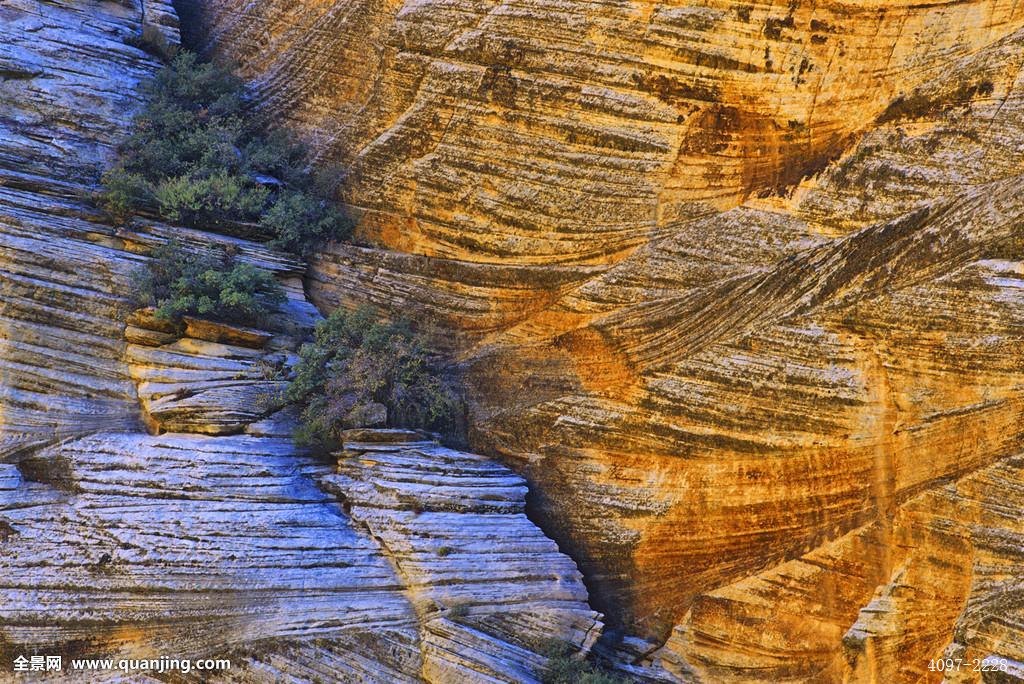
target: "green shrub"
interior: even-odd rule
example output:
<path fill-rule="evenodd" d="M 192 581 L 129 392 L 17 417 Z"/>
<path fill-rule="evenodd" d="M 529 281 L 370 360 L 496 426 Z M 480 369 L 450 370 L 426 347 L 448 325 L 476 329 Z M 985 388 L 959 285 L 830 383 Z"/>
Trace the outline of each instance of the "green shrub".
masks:
<path fill-rule="evenodd" d="M 118 221 L 122 221 L 128 218 L 138 207 L 150 205 L 155 201 L 151 184 L 140 174 L 131 172 L 121 167 L 116 167 L 105 174 L 103 178 L 105 189 L 100 198 L 100 205 Z"/>
<path fill-rule="evenodd" d="M 318 245 L 331 239 L 340 239 L 348 236 L 351 230 L 351 224 L 346 214 L 335 206 L 324 200 L 296 191 L 284 191 L 262 219 L 261 224 L 268 233 L 275 236 L 271 242 L 271 246 L 288 251 L 303 257 L 309 257 Z"/>
<path fill-rule="evenodd" d="M 179 322 L 184 315 L 242 324 L 251 324 L 282 304 L 285 299 L 284 291 L 272 274 L 251 264 L 236 261 L 233 256 L 223 254 L 213 255 L 197 251 L 186 251 L 173 241 L 154 250 L 151 261 L 134 274 L 134 289 L 137 305 L 156 307 L 156 318 Z"/>
<path fill-rule="evenodd" d="M 276 128 L 264 136 L 251 139 L 241 148 L 241 158 L 244 162 L 246 171 L 250 173 L 260 175 L 265 174 L 278 179 L 287 184 L 298 186 L 309 186 L 313 181 L 306 170 L 307 151 L 304 146 L 294 141 L 286 131 Z"/>
<path fill-rule="evenodd" d="M 354 312 L 336 311 L 316 326 L 313 343 L 302 346 L 294 378 L 287 391 L 287 398 L 301 406 L 301 426 L 296 435 L 300 442 L 326 447 L 337 445 L 342 430 L 353 427 L 352 417 L 365 412 L 374 404 L 382 404 L 387 410 L 387 422 L 390 427 L 419 428 L 448 432 L 453 428 L 457 403 L 453 391 L 440 377 L 421 338 L 415 334 L 406 322 L 386 323 L 377 320 L 370 309 L 363 308 Z"/>
<path fill-rule="evenodd" d="M 542 678 L 543 684 L 625 684 L 627 680 L 620 676 L 609 672 L 588 660 L 577 657 L 577 652 L 569 643 L 552 639 L 540 651 L 548 658 L 547 669 Z"/>
<path fill-rule="evenodd" d="M 146 106 L 135 116 L 131 133 L 120 147 L 119 165 L 129 172 L 136 173 L 153 182 L 202 169 L 239 168 L 241 160 L 237 146 L 242 140 L 242 83 L 230 73 L 211 64 L 201 62 L 191 53 L 181 52 L 170 64 L 162 69 L 141 89 Z"/>
<path fill-rule="evenodd" d="M 348 237 L 351 225 L 344 212 L 329 199 L 328 193 L 306 169 L 306 150 L 281 130 L 264 135 L 247 126 L 243 83 L 228 71 L 197 59 L 194 54 L 182 51 L 143 88 L 146 105 L 134 119 L 131 133 L 119 148 L 119 161 L 103 175 L 98 203 L 117 220 L 125 220 L 133 213 L 150 212 L 169 220 L 204 229 L 231 229 L 240 224 L 259 223 L 274 246 L 307 257 L 323 241 Z"/>
<path fill-rule="evenodd" d="M 189 174 L 164 180 L 157 187 L 154 194 L 163 217 L 189 225 L 203 224 L 217 226 L 240 220 L 246 220 L 258 217 L 266 201 L 268 192 L 266 188 L 248 183 L 240 176 L 221 168 L 209 175 Z"/>

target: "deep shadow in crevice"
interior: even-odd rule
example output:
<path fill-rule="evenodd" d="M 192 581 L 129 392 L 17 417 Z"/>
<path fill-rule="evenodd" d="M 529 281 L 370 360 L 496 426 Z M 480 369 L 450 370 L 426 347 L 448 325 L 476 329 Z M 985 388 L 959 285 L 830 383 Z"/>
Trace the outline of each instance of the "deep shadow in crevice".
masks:
<path fill-rule="evenodd" d="M 205 25 L 201 3 L 196 0 L 173 0 L 172 4 L 179 18 L 182 48 L 200 53 L 205 35 L 203 29 Z"/>

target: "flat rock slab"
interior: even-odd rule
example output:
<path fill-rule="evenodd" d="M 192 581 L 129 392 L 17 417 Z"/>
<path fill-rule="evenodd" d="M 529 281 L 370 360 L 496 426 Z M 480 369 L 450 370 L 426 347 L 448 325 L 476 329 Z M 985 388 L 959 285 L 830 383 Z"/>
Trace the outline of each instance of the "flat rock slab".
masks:
<path fill-rule="evenodd" d="M 47 448 L 21 467 L 0 464 L 0 623 L 3 627 L 0 649 L 11 654 L 44 652 L 135 658 L 174 654 L 181 657 L 232 657 L 236 667 L 262 669 L 255 681 L 282 681 L 266 667 L 306 678 L 325 667 L 327 680 L 414 681 L 421 670 L 416 615 L 380 546 L 353 527 L 348 514 L 311 479 L 325 468 L 282 439 L 185 435 L 98 434 Z"/>
<path fill-rule="evenodd" d="M 189 317 L 184 317 L 185 334 L 189 337 L 210 342 L 230 344 L 257 349 L 261 348 L 273 337 L 272 333 L 253 328 Z"/>
<path fill-rule="evenodd" d="M 405 443 L 398 441 L 399 431 L 387 432 L 388 442 L 355 442 L 353 436 L 374 437 L 374 431 L 350 432 L 336 474 L 321 478 L 325 488 L 338 494 L 355 521 L 362 523 L 388 551 L 420 617 L 426 679 L 441 682 L 489 681 L 528 682 L 538 679 L 547 660 L 540 655 L 549 639 L 567 642 L 587 652 L 601 631 L 601 615 L 590 610 L 582 577 L 575 564 L 525 516 L 527 486 L 522 478 L 488 458 L 443 447 L 409 432 Z"/>

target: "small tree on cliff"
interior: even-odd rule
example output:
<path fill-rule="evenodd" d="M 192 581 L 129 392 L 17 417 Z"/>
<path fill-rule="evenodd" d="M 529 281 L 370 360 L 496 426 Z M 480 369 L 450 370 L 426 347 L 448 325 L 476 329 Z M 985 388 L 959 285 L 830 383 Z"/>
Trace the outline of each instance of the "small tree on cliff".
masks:
<path fill-rule="evenodd" d="M 141 306 L 153 306 L 159 319 L 178 321 L 184 316 L 194 316 L 216 320 L 250 325 L 281 305 L 285 299 L 283 290 L 273 275 L 248 263 L 240 262 L 227 253 L 212 254 L 199 251 L 186 251 L 173 241 L 154 250 L 151 262 L 133 274 L 135 302 Z"/>
<path fill-rule="evenodd" d="M 626 684 L 627 679 L 607 671 L 595 663 L 579 657 L 576 649 L 566 642 L 552 639 L 542 645 L 541 652 L 548 658 L 547 667 L 542 679 L 543 684 Z"/>
<path fill-rule="evenodd" d="M 305 169 L 306 150 L 280 131 L 265 135 L 256 131 L 246 117 L 244 84 L 228 71 L 201 61 L 190 52 L 181 52 L 143 88 L 146 105 L 134 118 L 132 132 L 119 149 L 119 160 L 104 176 L 98 203 L 119 221 L 144 210 L 165 219 L 204 229 L 235 230 L 245 226 L 270 240 L 271 245 L 306 257 L 325 241 L 348 238 L 352 223 Z"/>
<path fill-rule="evenodd" d="M 348 428 L 361 426 L 366 416 L 375 414 L 374 405 L 386 408 L 386 423 L 392 427 L 421 428 L 447 432 L 454 428 L 457 401 L 451 388 L 441 377 L 440 370 L 429 354 L 422 338 L 405 322 L 390 323 L 379 321 L 368 307 L 352 312 L 339 309 L 317 325 L 313 343 L 303 346 L 293 380 L 287 390 L 287 398 L 300 406 L 302 426 L 296 435 L 300 442 L 329 448 L 339 442 L 340 432 Z"/>

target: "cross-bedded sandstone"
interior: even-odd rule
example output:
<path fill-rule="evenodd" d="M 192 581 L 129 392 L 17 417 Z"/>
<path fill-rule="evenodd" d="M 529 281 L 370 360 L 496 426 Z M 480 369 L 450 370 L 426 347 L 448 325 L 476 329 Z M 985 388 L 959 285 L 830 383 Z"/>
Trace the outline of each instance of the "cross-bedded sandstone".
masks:
<path fill-rule="evenodd" d="M 502 456 L 535 487 L 537 509 L 598 589 L 594 604 L 638 632 L 672 638 L 665 652 L 695 657 L 674 674 L 745 681 L 753 670 L 799 681 L 845 673 L 913 681 L 924 655 L 966 648 L 955 609 L 971 591 L 962 576 L 988 561 L 968 537 L 936 530 L 920 507 L 939 507 L 950 482 L 971 482 L 1021 452 L 1022 323 L 1021 264 L 1024 14 L 1013 2 L 824 2 L 587 3 L 559 2 L 298 3 L 201 3 L 204 46 L 237 59 L 262 93 L 260 111 L 303 130 L 325 159 L 351 166 L 344 197 L 361 216 L 361 235 L 377 247 L 338 247 L 314 263 L 311 295 L 326 307 L 371 301 L 433 320 L 462 357 L 471 394 L 473 445 Z M 1015 618 L 996 619 L 1005 606 L 995 599 L 976 601 L 975 619 L 1006 636 L 974 651 L 1015 658 Z M 777 615 L 797 593 L 832 601 L 805 624 L 801 610 L 780 631 L 762 630 L 747 606 Z M 721 625 L 722 591 L 740 608 Z M 999 566 L 1008 578 L 1022 574 L 1012 556 Z M 916 659 L 896 668 L 893 653 Z"/>

